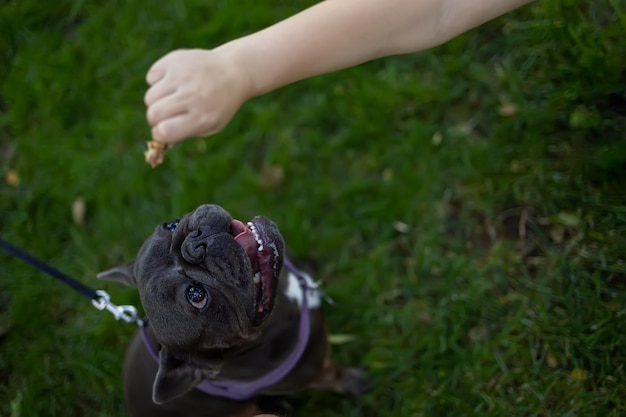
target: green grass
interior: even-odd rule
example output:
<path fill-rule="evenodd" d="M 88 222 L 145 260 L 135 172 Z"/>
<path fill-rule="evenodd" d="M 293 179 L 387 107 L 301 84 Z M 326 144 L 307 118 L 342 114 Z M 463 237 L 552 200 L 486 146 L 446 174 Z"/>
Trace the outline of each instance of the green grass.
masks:
<path fill-rule="evenodd" d="M 301 82 L 248 102 L 226 130 L 213 138 L 189 140 L 169 152 L 166 164 L 152 171 L 143 161 L 142 152 L 149 132 L 143 114 L 144 74 L 155 59 L 175 47 L 209 47 L 261 28 L 308 5 L 273 1 L 98 2 L 60 1 L 53 6 L 30 0 L 8 0 L 0 5 L 0 235 L 90 285 L 111 292 L 115 302 L 139 304 L 134 290 L 94 279 L 97 272 L 130 259 L 155 225 L 207 202 L 219 203 L 239 219 L 265 213 L 278 223 L 293 253 L 314 263 L 336 305 L 326 309 L 333 333 L 353 335 L 353 340 L 333 347 L 336 360 L 369 368 L 374 390 L 357 401 L 322 392 L 293 399 L 293 416 L 626 416 L 626 195 L 626 74 L 624 70 L 626 9 L 622 2 L 545 0 L 490 23 L 431 51 L 381 60 L 341 72 Z M 95 310 L 83 298 L 17 260 L 0 253 L 0 416 L 124 416 L 120 374 L 125 347 L 134 328 Z M 71 205 L 81 197 L 88 208 L 83 226 L 72 222 Z M 267 184 L 270 168 L 283 169 L 283 182 Z M 17 186 L 5 182 L 10 172 L 20 175 Z"/>

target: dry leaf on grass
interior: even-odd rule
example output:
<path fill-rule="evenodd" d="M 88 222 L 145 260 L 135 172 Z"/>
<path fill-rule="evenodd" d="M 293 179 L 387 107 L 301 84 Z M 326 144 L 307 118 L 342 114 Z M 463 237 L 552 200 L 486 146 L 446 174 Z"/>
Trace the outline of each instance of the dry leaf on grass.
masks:
<path fill-rule="evenodd" d="M 261 187 L 268 189 L 273 189 L 279 187 L 283 183 L 284 177 L 284 169 L 280 166 L 271 165 L 267 165 L 262 168 L 259 180 Z"/>
<path fill-rule="evenodd" d="M 17 170 L 11 169 L 6 173 L 5 177 L 5 181 L 8 185 L 12 187 L 16 187 L 18 186 L 20 182 L 20 178 L 19 174 Z"/>
<path fill-rule="evenodd" d="M 86 203 L 84 199 L 79 197 L 73 201 L 71 209 L 73 221 L 75 225 L 81 226 L 85 223 L 86 207 Z"/>

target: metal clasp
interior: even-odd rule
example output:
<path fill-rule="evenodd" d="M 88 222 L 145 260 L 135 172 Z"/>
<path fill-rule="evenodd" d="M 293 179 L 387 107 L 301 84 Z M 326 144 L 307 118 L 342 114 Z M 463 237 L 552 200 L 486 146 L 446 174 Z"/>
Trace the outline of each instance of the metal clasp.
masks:
<path fill-rule="evenodd" d="M 130 305 L 122 305 L 118 306 L 112 303 L 110 295 L 106 292 L 102 290 L 96 290 L 97 298 L 93 298 L 91 301 L 93 306 L 100 311 L 106 310 L 112 313 L 116 320 L 121 320 L 128 323 L 136 322 L 140 327 L 144 323 L 138 316 L 136 308 Z"/>

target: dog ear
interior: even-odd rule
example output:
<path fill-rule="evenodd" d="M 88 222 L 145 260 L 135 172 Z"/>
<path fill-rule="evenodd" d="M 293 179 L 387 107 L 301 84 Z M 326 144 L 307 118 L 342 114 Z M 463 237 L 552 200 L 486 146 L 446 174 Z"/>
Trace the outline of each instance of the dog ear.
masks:
<path fill-rule="evenodd" d="M 130 263 L 123 265 L 98 273 L 96 278 L 106 280 L 115 281 L 129 286 L 136 287 L 136 283 L 135 276 L 133 270 L 134 262 L 130 262 Z"/>
<path fill-rule="evenodd" d="M 161 404 L 179 397 L 183 395 L 201 383 L 204 378 L 203 371 L 199 368 L 178 359 L 169 354 L 168 349 L 162 346 L 159 352 L 159 368 L 155 380 L 153 388 L 153 401 L 157 404 Z"/>

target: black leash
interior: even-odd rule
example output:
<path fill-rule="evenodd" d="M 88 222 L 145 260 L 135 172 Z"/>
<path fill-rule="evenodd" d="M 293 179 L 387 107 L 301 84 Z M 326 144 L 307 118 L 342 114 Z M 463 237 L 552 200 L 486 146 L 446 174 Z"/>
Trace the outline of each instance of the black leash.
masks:
<path fill-rule="evenodd" d="M 95 290 L 85 285 L 35 257 L 22 249 L 0 238 L 0 248 L 50 276 L 60 281 L 91 300 L 93 306 L 99 310 L 105 310 L 109 311 L 114 315 L 116 319 L 128 322 L 135 322 L 140 325 L 142 324 L 138 317 L 136 309 L 132 306 L 126 305 L 118 306 L 110 302 L 110 295 L 102 290 Z"/>
<path fill-rule="evenodd" d="M 99 298 L 95 290 L 88 287 L 53 267 L 36 258 L 25 251 L 9 243 L 2 239 L 0 239 L 0 247 L 10 254 L 20 259 L 28 264 L 53 277 L 57 279 L 83 295 L 93 300 Z"/>

